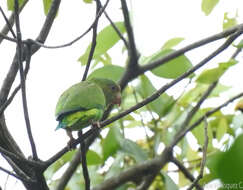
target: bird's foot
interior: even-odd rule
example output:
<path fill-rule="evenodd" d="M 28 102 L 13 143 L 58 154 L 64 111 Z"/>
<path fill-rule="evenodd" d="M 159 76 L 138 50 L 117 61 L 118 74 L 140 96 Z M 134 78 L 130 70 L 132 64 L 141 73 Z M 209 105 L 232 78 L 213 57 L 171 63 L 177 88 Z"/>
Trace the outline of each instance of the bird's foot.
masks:
<path fill-rule="evenodd" d="M 68 150 L 71 150 L 69 151 L 74 150 L 75 150 L 77 145 L 74 144 L 75 140 L 74 137 L 72 140 L 71 138 L 67 144 L 68 148 Z"/>
<path fill-rule="evenodd" d="M 96 129 L 101 130 L 102 129 L 100 123 L 101 122 L 93 122 L 91 126 L 93 127 L 91 128 L 98 128 Z"/>

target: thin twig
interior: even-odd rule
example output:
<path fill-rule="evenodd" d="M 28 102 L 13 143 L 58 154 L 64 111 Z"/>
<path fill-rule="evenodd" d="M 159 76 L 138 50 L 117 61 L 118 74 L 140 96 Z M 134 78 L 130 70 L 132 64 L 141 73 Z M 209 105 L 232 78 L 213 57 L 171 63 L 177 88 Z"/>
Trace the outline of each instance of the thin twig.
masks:
<path fill-rule="evenodd" d="M 96 44 L 97 33 L 98 23 L 99 19 L 97 19 L 94 23 L 93 27 L 92 28 L 93 31 L 92 38 L 91 46 L 87 62 L 84 73 L 82 79 L 82 81 L 85 81 L 87 77 L 88 73 L 91 63 L 95 50 Z M 99 13 L 102 8 L 102 6 L 99 0 L 96 0 L 96 17 L 99 18 L 101 17 L 98 17 Z"/>
<path fill-rule="evenodd" d="M 31 147 L 33 156 L 33 159 L 36 160 L 38 159 L 36 148 L 33 137 L 31 129 L 28 111 L 27 101 L 26 94 L 25 76 L 24 72 L 23 67 L 22 57 L 23 49 L 22 37 L 20 28 L 19 11 L 19 7 L 18 0 L 15 0 L 14 9 L 15 14 L 15 18 L 17 37 L 17 59 L 19 67 L 21 84 L 22 99 L 24 112 L 24 116 L 26 124 L 27 131 Z M 28 51 L 29 61 L 30 61 L 31 54 L 30 53 L 30 49 L 28 49 Z"/>
<path fill-rule="evenodd" d="M 65 43 L 61 45 L 53 45 L 55 46 L 49 45 L 44 45 L 44 43 L 43 43 L 38 40 L 33 40 L 31 39 L 32 42 L 38 46 L 43 48 L 52 49 L 56 49 L 61 48 L 68 47 L 72 45 L 81 39 L 92 29 L 95 24 L 106 8 L 110 0 L 107 0 L 103 7 L 100 10 L 95 19 L 88 29 L 79 36 L 77 37 L 73 40 L 67 43 Z"/>
<path fill-rule="evenodd" d="M 36 182 L 34 181 L 30 178 L 28 177 L 24 178 L 26 177 L 22 177 L 4 168 L 0 166 L 0 170 L 1 170 L 9 175 L 14 177 L 19 180 L 30 183 L 32 182 Z"/>
<path fill-rule="evenodd" d="M 81 144 L 81 159 L 83 174 L 85 182 L 85 190 L 90 190 L 90 179 L 87 165 L 86 152 L 86 146 L 85 141 L 81 141 L 80 146 Z M 82 130 L 80 130 L 79 133 L 78 132 L 80 138 L 84 137 L 83 136 Z"/>
<path fill-rule="evenodd" d="M 16 35 L 12 28 L 12 26 L 4 12 L 1 6 L 0 7 L 0 11 L 5 21 L 9 31 L 10 31 L 14 39 L 15 37 L 16 39 Z"/>
<path fill-rule="evenodd" d="M 197 103 L 188 114 L 185 120 L 182 124 L 180 130 L 181 131 L 182 131 L 187 127 L 189 123 L 192 119 L 196 112 L 197 112 L 201 105 L 207 98 L 211 93 L 218 83 L 218 81 L 217 81 L 213 83 L 212 83 L 207 90 L 202 96 L 200 99 Z"/>
<path fill-rule="evenodd" d="M 135 40 L 132 25 L 130 19 L 129 11 L 127 5 L 126 0 L 121 0 L 122 11 L 124 19 L 124 21 L 128 37 L 128 52 L 130 59 L 129 64 L 128 62 L 128 67 L 136 67 L 138 63 L 138 55 Z"/>
<path fill-rule="evenodd" d="M 195 180 L 194 176 L 187 170 L 189 169 L 185 167 L 180 161 L 173 157 L 171 160 L 171 162 L 175 164 L 184 175 L 184 176 L 192 182 L 196 181 Z M 203 188 L 197 183 L 199 182 L 195 182 L 195 185 L 198 190 L 203 190 Z"/>
<path fill-rule="evenodd" d="M 14 34 L 13 30 L 12 29 L 12 27 L 14 23 L 14 13 L 13 11 L 8 19 L 7 18 L 5 15 L 5 19 L 4 17 L 6 23 L 4 27 L 2 29 L 0 33 L 0 44 L 3 40 L 4 39 L 8 39 L 6 40 L 14 41 L 9 39 L 14 39 L 12 38 L 6 38 L 6 36 L 11 29 L 12 31 L 12 32 L 11 32 L 13 36 L 15 38 L 17 37 L 13 35 Z M 19 10 L 19 13 L 21 13 L 21 12 L 25 6 L 27 4 L 28 0 L 24 0 L 24 1 Z"/>
<path fill-rule="evenodd" d="M 105 10 L 104 13 L 104 14 L 110 23 L 111 25 L 114 29 L 120 38 L 123 42 L 126 48 L 128 49 L 129 47 L 127 40 L 125 39 L 120 31 L 109 16 Z"/>
<path fill-rule="evenodd" d="M 198 176 L 193 182 L 187 190 L 192 190 L 195 185 L 196 187 L 196 185 L 201 178 L 203 177 L 203 173 L 206 162 L 207 153 L 208 141 L 208 134 L 207 130 L 208 124 L 205 116 L 204 121 L 204 140 L 205 138 L 204 142 L 203 151 L 202 150 L 203 154 L 202 159 L 200 167 L 200 172 Z"/>

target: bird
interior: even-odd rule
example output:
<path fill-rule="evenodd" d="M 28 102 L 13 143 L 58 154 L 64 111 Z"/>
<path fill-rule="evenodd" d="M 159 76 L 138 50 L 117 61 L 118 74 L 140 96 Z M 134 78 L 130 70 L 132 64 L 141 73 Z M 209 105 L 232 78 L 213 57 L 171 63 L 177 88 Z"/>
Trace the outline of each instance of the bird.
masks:
<path fill-rule="evenodd" d="M 63 92 L 59 98 L 56 105 L 55 113 L 56 119 L 59 123 L 56 129 L 65 129 L 67 134 L 70 139 L 69 143 L 75 140 L 72 134 L 72 131 L 79 131 L 86 127 L 90 126 L 97 126 L 100 128 L 99 120 L 101 119 L 103 115 L 105 110 L 111 105 L 115 105 L 116 104 L 120 106 L 121 102 L 121 90 L 120 86 L 113 81 L 109 79 L 101 78 L 93 78 L 78 83 L 73 85 Z"/>

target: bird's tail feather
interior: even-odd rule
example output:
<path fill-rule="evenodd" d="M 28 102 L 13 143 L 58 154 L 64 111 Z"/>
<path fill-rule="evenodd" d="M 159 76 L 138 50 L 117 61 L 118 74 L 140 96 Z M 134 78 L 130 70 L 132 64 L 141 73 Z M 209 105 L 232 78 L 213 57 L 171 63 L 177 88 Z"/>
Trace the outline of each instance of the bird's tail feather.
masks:
<path fill-rule="evenodd" d="M 59 123 L 55 130 L 57 130 L 61 128 L 65 128 L 65 125 L 61 122 L 59 122 Z"/>

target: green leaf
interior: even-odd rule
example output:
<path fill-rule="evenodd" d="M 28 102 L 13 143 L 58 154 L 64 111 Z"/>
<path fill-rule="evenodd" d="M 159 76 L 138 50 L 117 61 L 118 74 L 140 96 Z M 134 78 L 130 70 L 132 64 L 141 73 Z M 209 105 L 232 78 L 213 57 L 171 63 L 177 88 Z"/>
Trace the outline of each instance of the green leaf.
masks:
<path fill-rule="evenodd" d="M 210 84 L 216 81 L 225 73 L 228 68 L 236 64 L 238 62 L 235 60 L 229 60 L 231 61 L 219 63 L 218 67 L 212 69 L 204 70 L 199 76 L 196 80 L 196 82 L 204 83 L 206 84 Z"/>
<path fill-rule="evenodd" d="M 90 4 L 94 1 L 92 0 L 83 0 L 83 2 Z"/>
<path fill-rule="evenodd" d="M 243 157 L 243 153 L 242 149 L 243 141 L 243 134 L 239 136 L 238 136 L 233 144 L 229 150 L 222 154 L 222 156 L 221 156 L 216 164 L 216 171 L 217 175 L 221 180 L 223 183 L 224 184 L 239 184 L 239 182 L 242 182 L 243 176 L 243 172 L 242 174 L 243 168 L 243 161 L 242 163 Z M 240 189 L 238 186 L 233 189 Z"/>
<path fill-rule="evenodd" d="M 109 130 L 109 131 L 102 144 L 103 155 L 103 159 L 104 161 L 110 156 L 111 156 L 116 153 L 116 152 L 120 146 L 120 140 L 121 142 L 123 138 L 119 128 L 115 127 L 111 127 Z"/>
<path fill-rule="evenodd" d="M 163 48 L 162 46 L 162 50 L 168 49 L 172 49 L 173 47 L 177 45 L 184 40 L 184 38 L 178 37 L 177 38 L 173 38 L 164 43 Z"/>
<path fill-rule="evenodd" d="M 93 57 L 94 60 L 104 54 L 117 43 L 120 39 L 120 38 L 111 25 L 109 25 L 106 27 L 98 33 L 96 40 L 96 45 Z M 87 62 L 88 58 L 91 47 L 91 45 L 90 43 L 85 52 L 79 59 L 79 60 L 84 66 Z M 125 28 L 123 22 L 116 22 L 115 24 L 116 26 L 122 34 L 125 32 Z"/>
<path fill-rule="evenodd" d="M 163 116 L 170 110 L 174 103 L 174 102 L 173 98 L 165 93 L 163 93 L 160 97 L 148 104 L 148 106 L 152 111 L 156 112 L 159 116 Z M 142 75 L 140 78 L 140 82 L 138 86 L 137 85 L 137 89 L 140 95 L 144 98 L 146 98 L 154 93 L 156 90 L 155 88 L 150 81 L 145 75 Z"/>
<path fill-rule="evenodd" d="M 88 79 L 90 79 L 96 77 L 101 78 L 105 78 L 113 80 L 113 81 L 118 82 L 121 78 L 125 70 L 123 67 L 115 65 L 106 65 L 93 71 L 88 77 Z"/>
<path fill-rule="evenodd" d="M 166 172 L 162 171 L 161 170 L 161 174 L 162 174 L 164 179 L 163 180 L 165 185 L 165 189 L 168 190 L 179 190 L 178 186 L 176 185 L 174 181 L 170 178 L 171 177 L 167 175 Z"/>
<path fill-rule="evenodd" d="M 236 45 L 233 44 L 234 47 L 239 48 L 243 48 L 243 40 L 242 40 Z"/>
<path fill-rule="evenodd" d="M 193 102 L 197 102 L 201 97 L 203 93 L 207 90 L 209 86 L 208 84 L 198 83 L 197 83 L 195 87 L 191 89 L 187 92 L 179 99 L 179 103 L 182 105 L 187 106 L 187 105 L 192 103 Z M 221 93 L 226 91 L 230 89 L 231 87 L 223 85 L 220 83 L 218 83 L 214 90 L 212 92 L 210 96 L 208 97 L 218 97 Z"/>
<path fill-rule="evenodd" d="M 201 8 L 203 12 L 207 15 L 209 15 L 217 4 L 218 4 L 219 0 L 202 0 Z"/>
<path fill-rule="evenodd" d="M 227 133 L 228 126 L 227 119 L 223 117 L 219 119 L 219 121 L 216 132 L 216 137 L 219 142 L 224 135 L 225 134 Z"/>
<path fill-rule="evenodd" d="M 49 10 L 52 3 L 52 0 L 43 0 L 44 11 L 45 15 L 47 15 Z"/>
<path fill-rule="evenodd" d="M 190 61 L 185 55 L 181 55 L 181 56 L 175 58 L 156 68 L 152 70 L 152 73 L 160 77 L 172 79 L 174 79 L 178 77 L 187 71 L 191 68 L 192 68 L 192 65 Z M 175 51 L 171 49 L 164 49 L 166 50 L 162 50 L 155 54 L 151 56 L 149 60 L 146 61 L 151 62 L 158 60 L 171 53 Z"/>
<path fill-rule="evenodd" d="M 128 154 L 133 157 L 136 161 L 137 163 L 142 162 L 148 159 L 148 156 L 144 150 L 134 142 L 128 139 L 123 139 L 120 143 L 120 147 L 122 151 Z"/>
<path fill-rule="evenodd" d="M 238 14 L 236 13 L 235 17 L 232 18 L 228 17 L 228 13 L 226 13 L 228 12 L 224 13 L 223 26 L 223 30 L 225 30 L 234 26 L 237 25 L 237 20 Z"/>
<path fill-rule="evenodd" d="M 64 165 L 71 160 L 74 155 L 77 152 L 75 151 L 69 151 L 60 158 L 49 167 L 48 168 L 45 172 L 44 174 L 46 179 L 51 179 L 54 174 Z"/>
<path fill-rule="evenodd" d="M 102 159 L 95 151 L 89 150 L 88 151 L 86 155 L 87 163 L 87 165 L 95 165 L 100 164 L 102 163 Z"/>
<path fill-rule="evenodd" d="M 7 4 L 8 10 L 14 11 L 14 1 L 16 0 L 7 0 Z M 26 0 L 18 0 L 19 4 L 19 7 L 21 7 L 24 3 Z"/>

